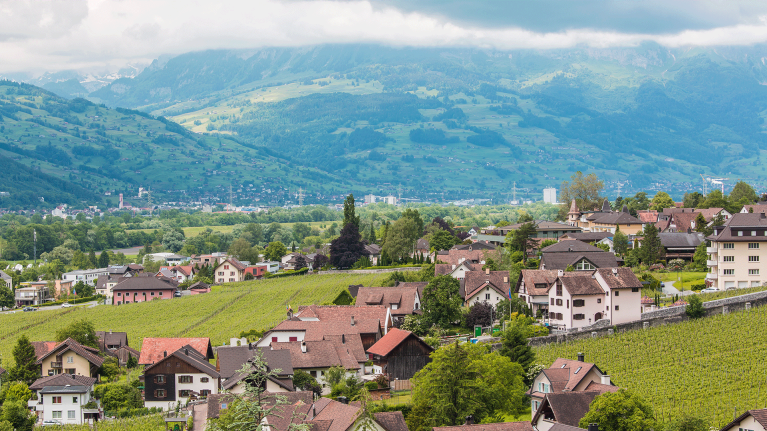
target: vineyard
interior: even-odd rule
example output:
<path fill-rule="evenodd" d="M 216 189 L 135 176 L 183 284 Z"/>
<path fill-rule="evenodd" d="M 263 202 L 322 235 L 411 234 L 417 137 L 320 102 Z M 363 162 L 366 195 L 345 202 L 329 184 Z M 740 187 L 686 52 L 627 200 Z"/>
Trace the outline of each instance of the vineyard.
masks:
<path fill-rule="evenodd" d="M 163 417 L 159 414 L 133 418 L 102 421 L 98 422 L 97 430 L 101 431 L 166 431 L 166 426 Z M 55 428 L 69 431 L 90 431 L 94 429 L 88 425 L 68 425 L 61 427 Z"/>
<path fill-rule="evenodd" d="M 763 330 L 767 325 L 767 314 L 761 307 L 750 310 L 649 329 L 619 333 L 614 336 L 550 345 L 535 349 L 539 363 L 549 365 L 558 357 L 575 359 L 578 352 L 584 352 L 586 361 L 594 363 L 609 374 L 616 385 L 636 392 L 649 401 L 653 406 L 657 419 L 666 422 L 685 413 L 700 414 L 718 429 L 746 410 L 767 407 L 767 363 L 763 359 L 767 354 L 767 340 L 763 335 Z"/>
<path fill-rule="evenodd" d="M 130 346 L 140 350 L 143 337 L 210 337 L 213 345 L 220 345 L 244 330 L 271 328 L 285 318 L 286 306 L 291 305 L 296 311 L 299 305 L 322 304 L 329 303 L 345 288 L 352 284 L 379 285 L 387 275 L 380 274 L 335 274 L 299 276 L 267 280 L 257 280 L 216 287 L 211 293 L 180 298 L 117 306 L 102 305 L 92 308 L 78 307 L 74 308 L 0 315 L 0 353 L 4 369 L 12 365 L 12 350 L 18 337 L 25 333 L 33 341 L 53 340 L 56 330 L 74 320 L 84 318 L 92 321 L 98 330 L 127 332 Z"/>

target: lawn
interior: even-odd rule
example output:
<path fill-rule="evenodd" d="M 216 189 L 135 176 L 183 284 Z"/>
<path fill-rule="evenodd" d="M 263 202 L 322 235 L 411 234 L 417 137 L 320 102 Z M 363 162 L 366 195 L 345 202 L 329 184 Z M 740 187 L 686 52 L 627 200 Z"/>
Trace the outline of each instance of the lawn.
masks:
<path fill-rule="evenodd" d="M 762 333 L 767 321 L 767 314 L 762 307 L 749 310 L 641 330 L 625 332 L 611 336 L 550 345 L 534 349 L 539 363 L 548 366 L 558 357 L 574 359 L 583 351 L 586 360 L 609 372 L 615 385 L 638 393 L 653 406 L 656 417 L 665 422 L 691 412 L 702 416 L 717 429 L 732 420 L 733 416 L 749 409 L 763 408 L 767 403 L 767 363 L 763 359 L 767 353 L 767 340 Z"/>
<path fill-rule="evenodd" d="M 672 285 L 679 290 L 685 289 L 690 290 L 690 285 L 697 283 L 703 283 L 707 272 L 701 272 L 679 271 L 681 272 L 656 273 L 652 273 L 653 276 L 664 282 L 672 282 Z"/>
<path fill-rule="evenodd" d="M 196 236 L 208 229 L 210 229 L 218 233 L 231 233 L 236 225 L 223 225 L 221 226 L 210 226 L 188 227 L 181 228 L 187 238 Z M 322 222 L 305 222 L 312 228 L 316 227 L 321 231 L 325 230 L 321 226 L 325 225 L 329 226 L 335 222 L 329 221 Z M 157 228 L 151 229 L 140 229 L 126 230 L 126 234 L 132 232 L 145 232 L 150 233 L 156 230 L 161 230 Z M 281 226 L 288 228 L 292 228 L 295 223 L 280 223 Z"/>
<path fill-rule="evenodd" d="M 56 330 L 77 319 L 86 319 L 93 322 L 97 330 L 127 331 L 130 346 L 140 350 L 143 337 L 210 337 L 213 345 L 221 345 L 244 330 L 271 328 L 284 319 L 288 304 L 295 310 L 301 305 L 330 303 L 340 291 L 353 284 L 380 285 L 387 274 L 338 274 L 324 275 L 318 274 L 227 284 L 217 287 L 209 294 L 117 306 L 101 305 L 93 308 L 77 307 L 72 308 L 0 315 L 0 355 L 4 369 L 12 366 L 12 349 L 21 335 L 26 334 L 31 341 L 43 341 L 54 340 Z"/>

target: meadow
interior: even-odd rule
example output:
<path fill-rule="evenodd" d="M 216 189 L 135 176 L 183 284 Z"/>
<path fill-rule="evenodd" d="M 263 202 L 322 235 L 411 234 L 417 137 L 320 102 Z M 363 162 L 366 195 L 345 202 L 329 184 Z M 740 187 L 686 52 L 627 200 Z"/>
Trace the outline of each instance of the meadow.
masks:
<path fill-rule="evenodd" d="M 535 349 L 538 363 L 548 366 L 558 357 L 576 359 L 578 352 L 584 352 L 586 362 L 595 363 L 599 368 L 611 376 L 612 382 L 618 386 L 636 392 L 652 404 L 657 419 L 666 422 L 687 413 L 703 416 L 717 430 L 745 410 L 767 407 L 767 364 L 763 359 L 767 352 L 767 342 L 762 334 L 762 329 L 767 323 L 767 315 L 761 307 L 750 310 L 643 330 L 620 333 L 613 336 L 545 346 Z"/>
<path fill-rule="evenodd" d="M 32 341 L 45 341 L 54 340 L 56 330 L 77 319 L 86 319 L 93 322 L 97 330 L 127 332 L 130 347 L 140 349 L 144 337 L 210 337 L 213 345 L 221 345 L 241 332 L 253 329 L 268 329 L 285 319 L 287 306 L 297 310 L 299 305 L 328 304 L 344 289 L 353 284 L 380 285 L 387 274 L 342 274 L 322 275 L 318 274 L 266 280 L 256 280 L 215 287 L 211 293 L 180 298 L 117 306 L 101 305 L 92 308 L 82 307 L 0 315 L 0 353 L 3 367 L 7 368 L 13 365 L 11 352 L 18 338 L 24 333 Z"/>

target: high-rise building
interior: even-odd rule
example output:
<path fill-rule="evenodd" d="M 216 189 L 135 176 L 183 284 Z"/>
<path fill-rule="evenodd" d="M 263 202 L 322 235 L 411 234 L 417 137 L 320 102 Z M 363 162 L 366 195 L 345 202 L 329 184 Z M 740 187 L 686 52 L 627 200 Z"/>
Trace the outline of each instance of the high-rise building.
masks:
<path fill-rule="evenodd" d="M 543 191 L 543 199 L 545 203 L 554 204 L 558 203 L 557 202 L 557 189 L 555 188 L 545 188 Z"/>

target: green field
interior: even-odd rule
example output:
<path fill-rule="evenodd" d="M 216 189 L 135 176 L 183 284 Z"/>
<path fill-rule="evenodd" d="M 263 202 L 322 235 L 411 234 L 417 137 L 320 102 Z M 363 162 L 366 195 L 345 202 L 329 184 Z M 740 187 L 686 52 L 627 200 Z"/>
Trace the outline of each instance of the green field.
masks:
<path fill-rule="evenodd" d="M 112 421 L 102 421 L 98 422 L 97 430 L 106 431 L 163 431 L 167 429 L 162 415 L 158 414 L 153 415 L 124 419 L 119 419 Z M 71 431 L 89 431 L 97 428 L 92 428 L 88 425 L 67 425 L 62 427 L 56 427 L 56 429 L 61 429 Z"/>
<path fill-rule="evenodd" d="M 767 364 L 763 359 L 767 353 L 767 342 L 762 333 L 767 321 L 767 314 L 763 308 L 753 308 L 750 310 L 648 329 L 626 332 L 613 336 L 552 345 L 535 349 L 538 362 L 548 366 L 558 357 L 575 359 L 579 352 L 584 352 L 586 361 L 594 363 L 609 374 L 616 385 L 636 392 L 651 403 L 658 419 L 666 422 L 685 413 L 702 415 L 717 429 L 732 420 L 734 416 L 748 409 L 764 408 L 767 403 Z"/>
<path fill-rule="evenodd" d="M 680 290 L 683 288 L 686 290 L 690 290 L 691 285 L 697 283 L 703 283 L 707 272 L 695 272 L 681 271 L 683 272 L 653 273 L 652 275 L 660 280 L 664 282 L 672 282 L 674 287 Z"/>
<path fill-rule="evenodd" d="M 341 290 L 353 284 L 380 285 L 386 274 L 335 274 L 300 276 L 267 280 L 257 280 L 216 287 L 212 293 L 167 300 L 117 306 L 102 305 L 92 308 L 79 307 L 64 309 L 0 315 L 0 354 L 3 359 L 3 367 L 7 368 L 12 365 L 12 350 L 19 336 L 26 334 L 32 342 L 53 340 L 57 329 L 77 319 L 87 319 L 93 322 L 97 330 L 127 331 L 130 346 L 140 350 L 143 337 L 210 337 L 213 345 L 221 345 L 244 330 L 271 328 L 285 318 L 286 306 L 291 305 L 295 311 L 301 305 L 330 303 Z"/>
<path fill-rule="evenodd" d="M 217 233 L 231 233 L 236 225 L 226 225 L 222 226 L 205 226 L 187 227 L 181 228 L 187 238 L 195 236 L 203 232 L 208 229 L 210 229 Z M 312 228 L 316 227 L 321 230 L 320 226 L 325 225 L 329 225 L 334 222 L 304 222 Z M 161 229 L 132 229 L 124 231 L 128 234 L 131 232 L 143 232 L 150 233 Z M 280 223 L 280 225 L 287 228 L 291 228 L 296 223 Z"/>

